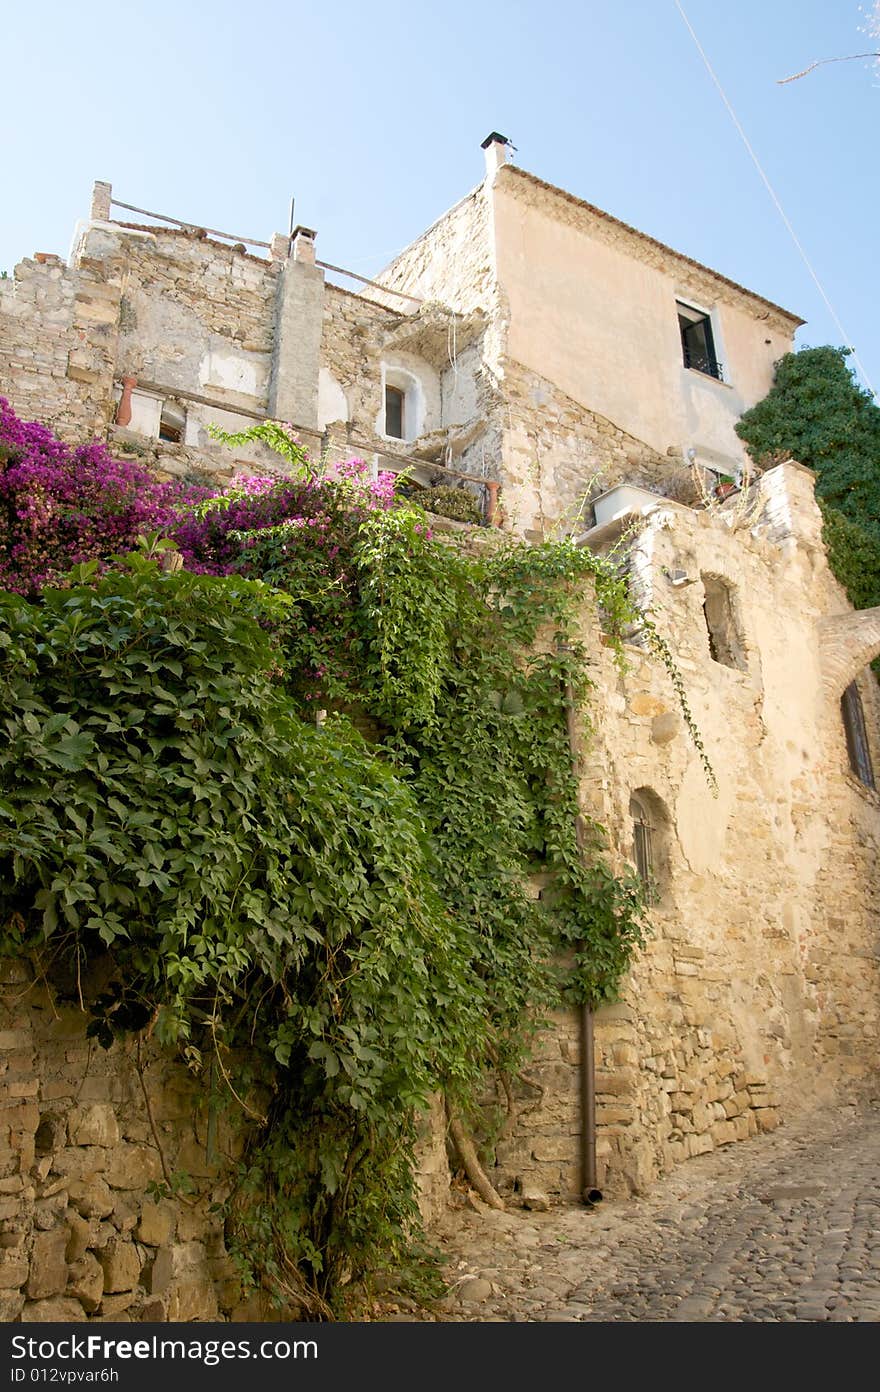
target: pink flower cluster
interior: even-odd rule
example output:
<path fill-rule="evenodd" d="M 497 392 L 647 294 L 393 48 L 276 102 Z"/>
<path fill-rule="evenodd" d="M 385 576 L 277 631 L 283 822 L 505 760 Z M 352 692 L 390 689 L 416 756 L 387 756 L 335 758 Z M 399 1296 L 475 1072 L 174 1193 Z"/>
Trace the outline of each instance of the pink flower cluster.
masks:
<path fill-rule="evenodd" d="M 58 439 L 44 424 L 20 420 L 4 398 L 0 398 L 0 587 L 26 595 L 57 582 L 72 566 L 93 558 L 106 562 L 113 554 L 133 550 L 138 534 L 169 530 L 181 506 L 195 497 L 194 491 L 177 484 L 158 482 L 142 464 L 112 458 L 106 446 L 98 441 L 74 449 Z"/>
<path fill-rule="evenodd" d="M 339 572 L 354 543 L 359 523 L 370 513 L 395 507 L 395 475 L 386 471 L 371 479 L 365 461 L 356 458 L 335 466 L 335 477 L 307 478 L 244 476 L 215 496 L 208 489 L 158 481 L 146 467 L 134 461 L 114 459 L 101 441 L 74 448 L 61 441 L 43 423 L 21 421 L 4 398 L 0 398 L 0 587 L 27 595 L 58 582 L 74 565 L 94 559 L 106 565 L 112 556 L 135 549 L 138 535 L 158 532 L 175 540 L 188 570 L 218 575 L 285 571 L 298 553 L 298 566 L 326 582 L 332 571 L 339 586 L 348 578 Z"/>

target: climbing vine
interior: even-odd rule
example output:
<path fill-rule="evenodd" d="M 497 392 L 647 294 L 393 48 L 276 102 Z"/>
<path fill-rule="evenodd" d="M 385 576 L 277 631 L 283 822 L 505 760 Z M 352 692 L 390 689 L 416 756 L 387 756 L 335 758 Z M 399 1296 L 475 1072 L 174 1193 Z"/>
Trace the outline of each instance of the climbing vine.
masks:
<path fill-rule="evenodd" d="M 226 1208 L 227 1238 L 245 1273 L 319 1318 L 340 1312 L 352 1280 L 400 1259 L 419 1231 L 413 1162 L 418 1116 L 439 1089 L 460 1116 L 474 1111 L 489 1067 L 515 1073 L 552 1006 L 563 997 L 593 1005 L 613 997 L 643 935 L 643 902 L 635 877 L 611 873 L 602 828 L 581 817 L 565 717 L 567 703 L 586 720 L 591 674 L 579 627 L 586 587 L 610 643 L 634 617 L 622 580 L 601 560 L 569 541 L 531 547 L 493 537 L 468 550 L 433 535 L 425 512 L 397 500 L 391 478 L 370 479 L 356 460 L 326 477 L 303 463 L 287 478 L 241 483 L 218 498 L 185 497 L 134 554 L 101 550 L 69 573 L 61 587 L 0 596 L 0 925 L 6 952 L 35 951 L 63 988 L 101 958 L 111 961 L 114 987 L 91 1002 L 93 1037 L 106 1046 L 121 1033 L 148 1031 L 199 1070 L 216 1065 L 249 1120 L 250 1138 Z"/>

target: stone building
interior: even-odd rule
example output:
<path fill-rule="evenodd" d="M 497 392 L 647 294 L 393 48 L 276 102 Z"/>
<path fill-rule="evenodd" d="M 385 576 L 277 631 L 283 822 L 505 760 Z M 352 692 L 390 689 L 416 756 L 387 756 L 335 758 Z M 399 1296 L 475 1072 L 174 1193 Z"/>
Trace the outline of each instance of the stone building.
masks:
<path fill-rule="evenodd" d="M 735 1142 L 847 1089 L 874 1085 L 879 1023 L 876 865 L 880 809 L 871 766 L 880 754 L 880 700 L 867 664 L 880 650 L 878 612 L 854 614 L 827 566 L 811 473 L 795 462 L 778 462 L 750 486 L 735 420 L 766 393 L 799 318 L 507 161 L 508 142 L 495 133 L 485 141 L 486 178 L 372 281 L 344 290 L 318 258 L 310 229 L 246 245 L 200 228 L 114 221 L 111 186 L 99 183 L 69 261 L 41 252 L 0 283 L 0 395 L 73 440 L 99 435 L 172 475 L 232 475 L 278 462 L 255 447 L 231 452 L 211 440 L 210 424 L 234 431 L 267 417 L 288 421 L 313 454 L 331 461 L 354 456 L 471 492 L 488 522 L 536 540 L 565 531 L 598 550 L 624 546 L 641 594 L 674 653 L 715 786 L 685 721 L 670 675 L 632 634 L 625 673 L 595 644 L 595 727 L 579 746 L 584 808 L 606 825 L 617 857 L 633 862 L 655 887 L 651 935 L 617 1003 L 581 1021 L 561 1014 L 517 1097 L 518 1123 L 495 1148 L 491 1177 L 504 1195 L 538 1189 L 555 1199 L 639 1191 L 689 1156 Z M 188 1080 L 157 1058 L 144 1090 L 128 1057 L 94 1063 L 77 1012 L 58 1007 L 17 968 L 7 968 L 0 1226 L 2 1318 L 72 1318 L 146 1311 L 151 1318 L 256 1317 L 238 1301 L 216 1229 L 203 1211 L 144 1199 L 145 1183 L 157 1174 L 156 1134 L 163 1134 L 172 1162 L 211 1182 Z M 442 1202 L 448 1178 L 441 1133 L 425 1140 L 424 1207 Z M 744 485 L 723 499 L 713 489 L 724 478 Z"/>

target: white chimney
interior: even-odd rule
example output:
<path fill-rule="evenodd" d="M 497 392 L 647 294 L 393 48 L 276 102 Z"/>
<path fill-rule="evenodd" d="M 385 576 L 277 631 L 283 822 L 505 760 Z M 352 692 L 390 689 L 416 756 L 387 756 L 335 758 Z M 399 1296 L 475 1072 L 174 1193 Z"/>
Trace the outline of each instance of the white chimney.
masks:
<path fill-rule="evenodd" d="M 487 176 L 492 177 L 500 167 L 508 161 L 511 144 L 510 140 L 496 131 L 492 131 L 481 144 L 485 154 Z"/>

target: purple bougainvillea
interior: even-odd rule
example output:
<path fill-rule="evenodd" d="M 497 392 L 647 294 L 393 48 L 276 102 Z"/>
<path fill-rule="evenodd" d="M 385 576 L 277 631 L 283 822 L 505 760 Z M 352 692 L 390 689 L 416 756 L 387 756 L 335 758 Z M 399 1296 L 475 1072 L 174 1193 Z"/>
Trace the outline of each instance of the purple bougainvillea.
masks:
<path fill-rule="evenodd" d="M 75 564 L 94 559 L 106 562 L 114 554 L 134 549 L 139 534 L 170 530 L 183 507 L 195 494 L 181 484 L 157 481 L 147 468 L 135 462 L 114 459 L 101 441 L 74 448 L 59 440 L 44 424 L 21 421 L 4 398 L 0 398 L 0 587 L 27 595 L 56 582 Z"/>
<path fill-rule="evenodd" d="M 29 595 L 58 582 L 74 565 L 94 559 L 107 566 L 113 556 L 134 550 L 138 536 L 159 533 L 175 541 L 188 570 L 217 575 L 237 573 L 263 578 L 287 588 L 312 591 L 332 586 L 344 594 L 357 532 L 366 515 L 395 506 L 395 475 L 386 472 L 372 479 L 363 460 L 355 459 L 336 465 L 331 475 L 302 477 L 247 477 L 218 492 L 159 480 L 141 463 L 113 458 L 105 444 L 98 440 L 75 448 L 63 443 L 42 423 L 21 421 L 4 398 L 0 398 L 0 588 Z"/>

